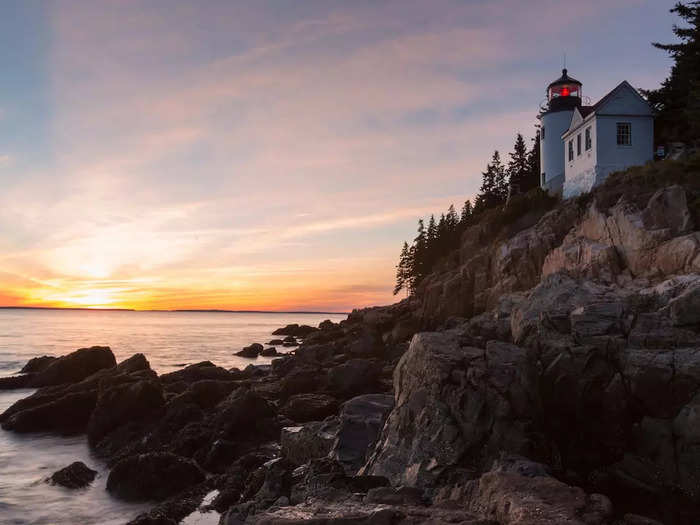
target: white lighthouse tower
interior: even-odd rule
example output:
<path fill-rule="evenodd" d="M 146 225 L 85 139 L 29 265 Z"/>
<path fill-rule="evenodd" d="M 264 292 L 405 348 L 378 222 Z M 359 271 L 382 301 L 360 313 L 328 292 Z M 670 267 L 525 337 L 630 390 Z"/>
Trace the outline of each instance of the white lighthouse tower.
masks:
<path fill-rule="evenodd" d="M 538 117 L 541 121 L 540 164 L 540 184 L 542 188 L 553 194 L 562 194 L 565 174 L 565 166 L 564 149 L 561 137 L 569 128 L 574 110 L 582 105 L 582 83 L 568 76 L 567 69 L 563 69 L 561 77 L 547 86 L 547 99 L 542 105 Z"/>

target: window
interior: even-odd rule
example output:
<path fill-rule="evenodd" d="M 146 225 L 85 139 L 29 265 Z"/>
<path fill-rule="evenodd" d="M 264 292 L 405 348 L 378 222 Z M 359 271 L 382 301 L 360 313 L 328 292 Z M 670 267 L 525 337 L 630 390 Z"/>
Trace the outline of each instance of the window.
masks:
<path fill-rule="evenodd" d="M 586 128 L 585 133 L 585 150 L 587 151 L 591 149 L 592 147 L 592 141 L 591 128 L 590 126 Z"/>
<path fill-rule="evenodd" d="M 569 161 L 573 161 L 574 157 L 573 140 L 573 139 L 568 141 L 568 159 Z"/>
<path fill-rule="evenodd" d="M 541 140 L 544 140 L 545 138 L 545 128 L 546 127 L 542 126 L 541 131 Z"/>
<path fill-rule="evenodd" d="M 546 177 L 544 171 L 541 175 L 541 179 L 542 179 L 541 185 L 544 186 L 546 182 Z"/>
<path fill-rule="evenodd" d="M 631 145 L 631 123 L 627 122 L 617 122 L 617 145 Z"/>
<path fill-rule="evenodd" d="M 582 152 L 582 144 L 581 135 L 580 132 L 577 136 L 577 156 L 580 156 Z"/>

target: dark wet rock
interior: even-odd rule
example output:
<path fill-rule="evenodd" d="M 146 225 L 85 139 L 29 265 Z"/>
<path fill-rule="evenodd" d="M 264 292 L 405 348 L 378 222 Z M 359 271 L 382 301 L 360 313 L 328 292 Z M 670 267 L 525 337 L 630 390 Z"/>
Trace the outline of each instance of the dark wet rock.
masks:
<path fill-rule="evenodd" d="M 223 368 L 215 365 L 209 361 L 202 362 L 186 366 L 184 369 L 160 375 L 159 378 L 163 384 L 170 384 L 178 382 L 192 383 L 193 382 L 207 379 L 212 380 L 230 381 L 236 379 L 235 375 Z"/>
<path fill-rule="evenodd" d="M 274 374 L 279 377 L 282 377 L 288 373 L 297 366 L 297 361 L 294 356 L 290 355 L 282 355 L 282 356 L 271 361 L 271 369 Z"/>
<path fill-rule="evenodd" d="M 283 344 L 283 339 L 271 339 L 267 344 L 275 346 L 278 346 Z"/>
<path fill-rule="evenodd" d="M 49 483 L 63 486 L 72 489 L 86 487 L 96 478 L 97 471 L 93 470 L 86 466 L 83 462 L 77 461 L 55 472 L 49 479 Z"/>
<path fill-rule="evenodd" d="M 36 357 L 29 360 L 20 371 L 20 373 L 33 374 L 45 370 L 47 366 L 57 360 L 59 358 L 52 356 L 42 356 L 40 357 Z"/>
<path fill-rule="evenodd" d="M 58 385 L 68 383 L 77 383 L 98 371 L 102 369 L 106 369 L 116 366 L 116 361 L 114 355 L 109 347 L 94 346 L 89 348 L 83 348 L 52 361 L 40 371 L 32 375 L 28 383 L 29 387 L 38 387 Z"/>
<path fill-rule="evenodd" d="M 0 421 L 5 429 L 23 432 L 46 431 L 67 434 L 84 432 L 97 400 L 97 391 L 100 381 L 112 378 L 122 378 L 140 374 L 142 378 L 155 378 L 155 373 L 151 371 L 148 362 L 142 354 L 136 354 L 115 367 L 99 370 L 78 383 L 45 387 L 38 390 L 30 396 L 16 402 L 0 415 Z"/>
<path fill-rule="evenodd" d="M 336 438 L 338 427 L 338 418 L 330 418 L 324 421 L 316 421 L 297 426 L 282 428 L 280 440 L 282 455 L 296 465 L 301 465 L 313 459 L 326 457 L 331 451 Z"/>
<path fill-rule="evenodd" d="M 242 357 L 249 358 L 256 358 L 264 349 L 263 344 L 255 343 L 250 345 L 235 353 L 235 355 Z"/>
<path fill-rule="evenodd" d="M 308 366 L 293 367 L 281 380 L 281 395 L 285 398 L 298 394 L 314 392 L 321 386 L 322 378 L 321 372 L 318 367 Z"/>
<path fill-rule="evenodd" d="M 294 334 L 299 327 L 299 325 L 297 324 L 289 324 L 284 327 L 279 328 L 272 332 L 273 335 L 294 335 Z"/>
<path fill-rule="evenodd" d="M 319 329 L 306 325 L 290 324 L 282 328 L 277 329 L 271 334 L 276 335 L 286 335 L 284 336 L 303 338 L 314 332 L 315 332 Z"/>
<path fill-rule="evenodd" d="M 393 395 L 373 394 L 366 394 L 351 399 L 344 404 L 339 416 L 340 421 L 335 443 L 329 456 L 341 463 L 348 475 L 354 475 L 365 463 L 378 438 L 386 419 L 394 404 Z"/>
<path fill-rule="evenodd" d="M 378 362 L 374 360 L 364 359 L 352 359 L 342 364 L 331 368 L 327 372 L 329 389 L 345 397 L 353 396 L 365 393 L 376 391 L 378 386 L 379 375 L 381 370 Z"/>
<path fill-rule="evenodd" d="M 19 376 L 1 377 L 0 380 L 0 390 L 7 390 L 12 389 L 27 388 L 29 384 L 31 377 L 30 375 L 17 375 Z"/>
<path fill-rule="evenodd" d="M 339 325 L 335 323 L 329 319 L 322 321 L 319 325 L 319 329 L 325 331 L 331 330 L 335 330 L 339 328 Z"/>
<path fill-rule="evenodd" d="M 407 505 L 420 506 L 426 504 L 422 490 L 412 487 L 377 487 L 368 491 L 364 501 L 368 503 L 372 503 L 396 505 Z"/>
<path fill-rule="evenodd" d="M 258 365 L 250 364 L 242 371 L 241 376 L 242 379 L 248 379 L 262 377 L 268 375 L 272 370 L 271 365 L 261 364 Z"/>
<path fill-rule="evenodd" d="M 97 393 L 94 389 L 81 392 L 72 392 L 54 396 L 50 394 L 37 396 L 34 401 L 43 401 L 19 410 L 13 410 L 11 415 L 5 416 L 12 407 L 2 415 L 2 429 L 19 432 L 52 432 L 67 435 L 80 433 L 84 431 L 97 399 Z"/>
<path fill-rule="evenodd" d="M 310 394 L 299 394 L 291 396 L 280 409 L 280 413 L 296 422 L 300 422 L 317 421 L 322 420 L 331 415 L 335 414 L 338 408 L 338 400 L 331 396 L 324 394 L 308 393 Z"/>
<path fill-rule="evenodd" d="M 276 413 L 273 405 L 257 394 L 246 388 L 242 387 L 233 392 L 217 406 L 217 410 L 213 415 L 213 422 L 216 428 L 217 435 L 221 438 L 237 441 L 244 440 L 261 440 L 278 436 L 279 428 L 274 420 Z"/>
<path fill-rule="evenodd" d="M 284 341 L 282 345 L 284 347 L 295 347 L 299 346 L 299 343 L 295 340 L 292 340 L 288 341 Z"/>
<path fill-rule="evenodd" d="M 232 392 L 236 387 L 235 383 L 230 381 L 212 380 L 205 379 L 193 383 L 182 393 L 178 397 L 182 399 L 195 404 L 203 409 L 211 409 Z"/>
<path fill-rule="evenodd" d="M 107 482 L 107 490 L 116 497 L 131 501 L 162 500 L 204 480 L 205 476 L 201 469 L 192 460 L 166 452 L 142 454 L 128 457 L 118 462 L 110 472 Z"/>
<path fill-rule="evenodd" d="M 306 343 L 295 351 L 295 355 L 299 361 L 302 361 L 308 364 L 312 364 L 316 365 L 329 362 L 334 358 L 336 350 L 335 346 L 331 344 L 310 344 Z"/>
<path fill-rule="evenodd" d="M 103 380 L 100 384 L 99 392 L 96 405 L 92 413 L 88 424 L 87 433 L 89 442 L 94 445 L 110 432 L 120 426 L 137 421 L 147 421 L 162 414 L 165 402 L 161 385 L 159 381 L 152 379 L 122 382 L 116 378 L 109 380 Z"/>
<path fill-rule="evenodd" d="M 264 348 L 260 353 L 261 356 L 268 357 L 278 356 L 279 354 L 276 349 L 275 347 L 270 347 L 268 348 Z"/>

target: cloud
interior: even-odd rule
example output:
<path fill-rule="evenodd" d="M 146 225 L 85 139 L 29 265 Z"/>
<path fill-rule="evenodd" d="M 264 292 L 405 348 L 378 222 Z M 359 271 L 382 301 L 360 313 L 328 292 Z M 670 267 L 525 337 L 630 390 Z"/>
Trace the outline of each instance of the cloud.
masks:
<path fill-rule="evenodd" d="M 480 172 L 494 149 L 508 150 L 517 130 L 529 136 L 544 83 L 557 71 L 562 39 L 571 44 L 589 38 L 599 20 L 642 1 L 574 3 L 563 9 L 553 0 L 473 2 L 447 0 L 431 3 L 409 0 L 374 3 L 293 2 L 274 6 L 263 3 L 207 2 L 206 8 L 189 2 L 104 1 L 88 3 L 68 0 L 51 4 L 52 44 L 49 58 L 52 115 L 48 122 L 53 163 L 46 170 L 34 169 L 14 178 L 0 197 L 0 226 L 9 233 L 0 239 L 0 268 L 35 279 L 22 287 L 36 301 L 110 301 L 124 305 L 228 307 L 238 305 L 334 305 L 339 308 L 389 301 L 396 254 L 403 240 L 413 237 L 416 219 L 473 196 L 480 184 Z"/>

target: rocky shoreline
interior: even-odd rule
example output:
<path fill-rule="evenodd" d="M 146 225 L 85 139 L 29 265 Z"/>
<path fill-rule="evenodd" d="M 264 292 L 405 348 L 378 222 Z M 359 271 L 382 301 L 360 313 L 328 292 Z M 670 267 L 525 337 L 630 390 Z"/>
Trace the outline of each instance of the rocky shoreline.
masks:
<path fill-rule="evenodd" d="M 41 358 L 29 362 L 20 377 L 0 379 L 0 388 L 34 387 L 39 389 L 0 415 L 3 429 L 16 432 L 86 433 L 91 449 L 111 467 L 107 488 L 116 498 L 157 501 L 153 509 L 129 522 L 133 525 L 177 524 L 211 494 L 204 507 L 221 513 L 220 524 L 387 524 L 452 523 L 473 524 L 688 525 L 700 522 L 700 253 L 698 168 L 685 166 L 684 178 L 650 177 L 645 173 L 614 177 L 589 196 L 523 218 L 515 230 L 485 222 L 466 230 L 458 247 L 422 285 L 416 296 L 390 306 L 355 310 L 341 323 L 325 321 L 318 327 L 290 325 L 275 332 L 274 345 L 252 344 L 238 354 L 253 357 L 285 344 L 290 350 L 267 365 L 228 370 L 207 361 L 157 376 L 142 353 L 117 364 L 110 348 L 92 347 L 57 359 Z"/>

